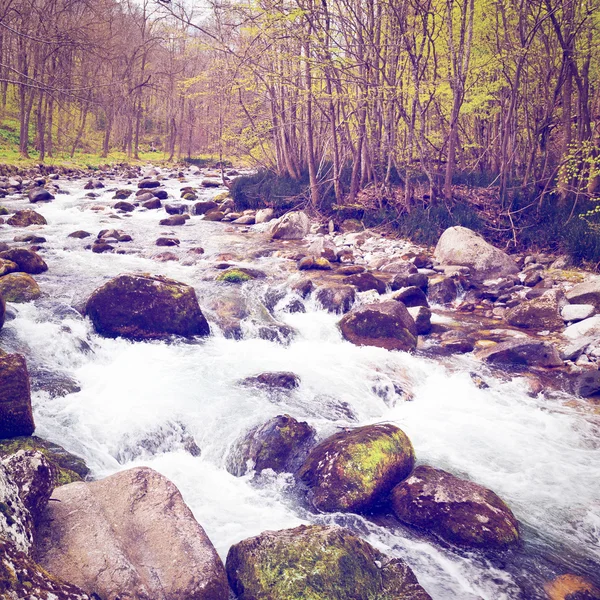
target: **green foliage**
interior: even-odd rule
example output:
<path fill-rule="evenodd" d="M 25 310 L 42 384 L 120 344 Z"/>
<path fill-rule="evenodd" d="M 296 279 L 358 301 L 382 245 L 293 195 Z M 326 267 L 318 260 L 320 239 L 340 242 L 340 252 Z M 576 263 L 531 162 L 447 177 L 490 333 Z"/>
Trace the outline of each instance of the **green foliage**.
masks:
<path fill-rule="evenodd" d="M 299 180 L 295 180 L 287 176 L 277 176 L 273 171 L 263 170 L 253 175 L 239 177 L 234 180 L 231 187 L 231 194 L 237 210 L 256 209 L 271 207 L 284 210 L 291 209 L 305 202 L 308 197 L 308 176 L 304 176 Z"/>
<path fill-rule="evenodd" d="M 219 159 L 212 156 L 202 156 L 198 157 L 187 157 L 182 160 L 188 164 L 197 166 L 201 168 L 221 168 L 221 163 L 223 168 L 232 168 L 233 166 L 232 162 L 228 160 L 219 161 Z"/>

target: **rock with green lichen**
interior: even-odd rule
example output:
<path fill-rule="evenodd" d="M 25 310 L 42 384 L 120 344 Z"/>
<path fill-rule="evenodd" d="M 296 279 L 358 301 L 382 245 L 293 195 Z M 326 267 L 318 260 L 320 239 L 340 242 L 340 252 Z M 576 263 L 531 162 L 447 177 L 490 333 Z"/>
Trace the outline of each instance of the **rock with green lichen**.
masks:
<path fill-rule="evenodd" d="M 236 476 L 244 476 L 248 470 L 254 470 L 258 473 L 265 469 L 271 469 L 277 473 L 286 472 L 294 472 L 302 463 L 306 456 L 315 437 L 315 430 L 305 422 L 300 422 L 289 415 L 278 415 L 265 423 L 252 429 L 232 448 L 227 461 L 227 471 Z"/>
<path fill-rule="evenodd" d="M 27 369 L 25 358 L 18 354 L 6 354 L 0 357 L 0 439 L 23 435 L 30 435 L 35 430 L 31 404 L 29 375 Z"/>
<path fill-rule="evenodd" d="M 416 349 L 417 339 L 417 333 L 414 321 L 402 303 L 391 300 L 384 302 L 364 305 L 344 316 L 338 324 L 344 338 L 357 345 L 382 347 L 391 350 L 400 350 L 407 351 Z"/>
<path fill-rule="evenodd" d="M 209 326 L 199 306 L 194 289 L 188 285 L 160 276 L 124 274 L 113 279 L 92 293 L 86 304 L 85 313 L 92 321 L 97 332 L 106 337 L 123 337 L 134 340 L 165 339 L 173 335 L 187 337 L 208 335 L 210 331 Z"/>
<path fill-rule="evenodd" d="M 82 480 L 86 478 L 89 473 L 89 469 L 84 460 L 66 451 L 63 447 L 59 445 L 35 436 L 22 436 L 0 441 L 0 458 L 4 458 L 23 450 L 40 452 L 45 455 L 53 468 L 54 482 L 55 487 Z"/>
<path fill-rule="evenodd" d="M 230 548 L 226 562 L 227 575 L 231 586 L 240 600 L 296 600 L 301 598 L 311 600 L 431 600 L 408 566 L 398 559 L 391 559 L 344 528 L 312 525 L 279 531 L 267 531 L 255 537 L 244 540 Z"/>
<path fill-rule="evenodd" d="M 18 265 L 12 261 L 7 259 L 0 259 L 0 277 L 10 273 L 19 271 Z"/>
<path fill-rule="evenodd" d="M 316 509 L 328 512 L 344 511 L 349 512 L 362 512 L 370 509 L 379 502 L 385 500 L 391 489 L 410 474 L 414 466 L 415 456 L 411 442 L 402 430 L 392 424 L 379 424 L 360 427 L 338 433 L 328 438 L 313 448 L 297 475 L 309 487 L 309 499 Z"/>
<path fill-rule="evenodd" d="M 254 279 L 250 274 L 239 269 L 229 269 L 225 271 L 217 276 L 216 281 L 230 283 L 242 283 Z"/>
<path fill-rule="evenodd" d="M 0 294 L 7 302 L 22 303 L 31 301 L 40 297 L 41 291 L 36 281 L 28 274 L 19 272 L 15 272 L 0 277 Z"/>
<path fill-rule="evenodd" d="M 391 502 L 395 513 L 400 520 L 406 523 L 431 532 L 450 543 L 464 547 L 484 549 L 500 549 L 508 547 L 518 542 L 519 536 L 518 522 L 509 508 L 494 492 L 470 481 L 464 480 L 442 470 L 423 465 L 416 468 L 410 477 L 396 486 L 391 493 Z"/>

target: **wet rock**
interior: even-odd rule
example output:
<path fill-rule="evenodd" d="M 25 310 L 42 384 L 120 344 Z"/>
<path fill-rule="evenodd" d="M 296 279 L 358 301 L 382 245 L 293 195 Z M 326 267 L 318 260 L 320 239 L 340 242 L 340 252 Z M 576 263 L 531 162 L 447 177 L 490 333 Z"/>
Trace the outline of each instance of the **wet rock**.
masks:
<path fill-rule="evenodd" d="M 103 598 L 144 598 L 156 600 L 227 600 L 229 592 L 224 568 L 212 544 L 185 504 L 176 486 L 154 470 L 147 468 L 134 468 L 91 483 L 79 482 L 57 488 L 48 507 L 46 518 L 38 529 L 39 538 L 36 551 L 37 560 L 46 569 Z"/>
<path fill-rule="evenodd" d="M 2 354 L 0 358 L 0 439 L 24 435 L 30 435 L 35 429 L 33 418 L 31 403 L 29 378 L 25 358 L 19 354 Z"/>
<path fill-rule="evenodd" d="M 438 353 L 445 355 L 452 354 L 462 354 L 472 352 L 475 346 L 474 341 L 466 333 L 458 331 L 449 331 L 442 334 L 440 343 L 437 349 L 442 351 Z"/>
<path fill-rule="evenodd" d="M 109 241 L 114 240 L 120 242 L 127 242 L 132 241 L 132 237 L 128 234 L 121 230 L 111 229 L 106 230 L 101 230 L 98 234 L 97 239 L 100 240 Z"/>
<path fill-rule="evenodd" d="M 422 306 L 417 306 L 413 307 L 408 307 L 408 311 L 415 323 L 417 335 L 427 335 L 432 329 L 431 320 L 432 312 L 428 307 Z"/>
<path fill-rule="evenodd" d="M 594 306 L 597 311 L 600 310 L 600 277 L 596 277 L 590 281 L 576 285 L 570 290 L 566 292 L 566 299 L 572 304 L 590 304 Z"/>
<path fill-rule="evenodd" d="M 41 291 L 36 281 L 29 275 L 25 273 L 16 272 L 0 277 L 0 294 L 6 302 L 20 303 L 27 302 L 37 299 L 41 296 Z"/>
<path fill-rule="evenodd" d="M 185 225 L 186 221 L 185 217 L 181 215 L 176 215 L 160 220 L 159 225 L 168 227 Z"/>
<path fill-rule="evenodd" d="M 265 423 L 252 429 L 239 441 L 233 447 L 227 460 L 227 471 L 236 476 L 244 476 L 248 470 L 254 470 L 258 473 L 265 469 L 271 469 L 277 473 L 288 472 L 294 472 L 303 463 L 315 437 L 315 430 L 305 422 L 300 422 L 289 415 L 278 415 Z"/>
<path fill-rule="evenodd" d="M 442 265 L 468 266 L 473 277 L 480 280 L 496 278 L 518 273 L 519 270 L 514 260 L 504 252 L 496 248 L 484 240 L 480 235 L 465 227 L 456 226 L 445 230 L 439 240 L 435 249 L 434 256 Z"/>
<path fill-rule="evenodd" d="M 123 337 L 136 340 L 151 339 L 164 339 L 174 335 L 188 337 L 196 335 L 204 336 L 210 333 L 208 324 L 198 305 L 194 289 L 182 283 L 159 276 L 124 274 L 113 279 L 94 292 L 87 301 L 85 312 L 91 319 L 97 332 L 107 337 Z"/>
<path fill-rule="evenodd" d="M 355 287 L 341 284 L 327 284 L 318 288 L 315 293 L 315 298 L 321 305 L 327 311 L 340 314 L 348 312 L 354 304 L 356 296 Z"/>
<path fill-rule="evenodd" d="M 72 393 L 76 393 L 82 390 L 78 382 L 66 373 L 57 372 L 42 368 L 35 368 L 30 371 L 31 389 L 34 391 L 45 391 L 50 398 L 62 397 Z"/>
<path fill-rule="evenodd" d="M 503 342 L 477 352 L 476 356 L 483 361 L 492 363 L 526 365 L 545 367 L 557 367 L 563 364 L 557 349 L 549 343 L 530 338 L 518 338 Z"/>
<path fill-rule="evenodd" d="M 456 300 L 458 293 L 456 282 L 450 278 L 441 276 L 429 279 L 428 283 L 427 294 L 429 301 L 433 304 L 437 304 L 442 305 L 451 303 Z"/>
<path fill-rule="evenodd" d="M 36 203 L 42 201 L 50 201 L 54 200 L 54 197 L 49 191 L 42 187 L 38 187 L 33 189 L 29 191 L 28 196 L 30 203 Z"/>
<path fill-rule="evenodd" d="M 296 374 L 289 372 L 265 372 L 255 376 L 248 377 L 240 381 L 240 385 L 256 387 L 274 390 L 291 390 L 299 387 L 300 383 L 300 379 Z"/>
<path fill-rule="evenodd" d="M 362 273 L 366 271 L 365 267 L 358 265 L 346 265 L 340 267 L 336 270 L 336 274 L 347 276 L 356 275 Z"/>
<path fill-rule="evenodd" d="M 600 394 L 600 371 L 596 370 L 590 370 L 578 375 L 573 383 L 573 393 L 581 397 L 586 398 Z"/>
<path fill-rule="evenodd" d="M 394 512 L 399 519 L 405 523 L 431 532 L 448 542 L 459 546 L 489 550 L 506 548 L 519 542 L 518 522 L 506 504 L 492 491 L 472 482 L 461 479 L 445 471 L 422 465 L 417 467 L 408 479 L 400 483 L 392 490 L 391 501 Z"/>
<path fill-rule="evenodd" d="M 86 238 L 91 236 L 91 233 L 82 230 L 78 230 L 68 235 L 69 238 L 82 239 Z"/>
<path fill-rule="evenodd" d="M 54 486 L 58 486 L 63 485 L 84 479 L 89 475 L 89 469 L 84 460 L 66 451 L 63 447 L 43 439 L 36 436 L 23 436 L 0 440 L 0 457 L 6 458 L 22 450 L 29 452 L 38 452 L 44 455 L 52 467 L 52 471 L 54 479 Z"/>
<path fill-rule="evenodd" d="M 160 182 L 156 180 L 150 179 L 144 179 L 139 182 L 138 183 L 138 188 L 141 189 L 149 189 L 156 188 L 160 187 Z"/>
<path fill-rule="evenodd" d="M 154 197 L 160 200 L 165 200 L 168 198 L 168 194 L 167 190 L 162 188 L 158 188 L 158 189 L 151 190 Z"/>
<path fill-rule="evenodd" d="M 429 281 L 427 276 L 425 274 L 416 272 L 408 275 L 395 275 L 390 284 L 392 291 L 396 291 L 406 287 L 410 287 L 414 286 L 419 288 L 424 291 L 427 290 Z"/>
<path fill-rule="evenodd" d="M 241 225 L 251 225 L 255 224 L 255 216 L 253 215 L 242 215 L 232 221 L 232 224 Z"/>
<path fill-rule="evenodd" d="M 403 303 L 407 308 L 414 307 L 423 307 L 430 308 L 425 294 L 421 288 L 415 286 L 411 286 L 399 290 L 393 295 L 393 299 Z"/>
<path fill-rule="evenodd" d="M 156 240 L 156 245 L 162 247 L 168 247 L 179 246 L 180 242 L 180 240 L 176 238 L 161 237 Z"/>
<path fill-rule="evenodd" d="M 391 350 L 400 350 L 407 351 L 416 349 L 416 337 L 417 333 L 414 321 L 402 303 L 391 300 L 386 302 L 364 305 L 347 314 L 338 324 L 344 338 L 357 345 L 377 346 Z"/>
<path fill-rule="evenodd" d="M 10 541 L 0 538 L 0 590 L 3 600 L 42 599 L 77 600 L 90 600 L 89 596 L 75 586 L 49 573 L 37 564 L 14 544 Z"/>
<path fill-rule="evenodd" d="M 142 207 L 147 209 L 150 210 L 160 209 L 162 207 L 162 203 L 160 199 L 155 197 L 156 198 L 149 199 L 144 201 L 140 197 L 140 201 L 142 202 Z"/>
<path fill-rule="evenodd" d="M 25 507 L 29 512 L 34 522 L 38 521 L 53 491 L 55 478 L 53 473 L 52 466 L 44 454 L 38 451 L 22 449 L 2 459 L 1 463 L 6 470 L 12 482 L 17 485 L 20 497 Z"/>
<path fill-rule="evenodd" d="M 309 598 L 333 600 L 366 599 L 391 600 L 431 600 L 430 596 L 425 592 L 408 566 L 399 559 L 390 559 L 346 529 L 316 525 L 303 526 L 292 529 L 263 532 L 258 536 L 241 541 L 230 548 L 226 562 L 227 573 L 232 589 L 240 600 L 296 600 L 300 598 Z"/>
<path fill-rule="evenodd" d="M 171 204 L 169 205 L 165 205 L 165 209 L 168 214 L 171 215 L 183 215 L 186 211 L 186 206 L 182 204 Z"/>
<path fill-rule="evenodd" d="M 114 206 L 114 209 L 117 210 L 124 212 L 133 212 L 135 209 L 135 205 L 132 204 L 128 202 L 123 201 L 119 201 L 121 202 L 117 202 Z"/>
<path fill-rule="evenodd" d="M 217 222 L 222 221 L 225 216 L 225 213 L 220 210 L 210 210 L 204 214 L 204 220 L 208 221 Z"/>
<path fill-rule="evenodd" d="M 264 223 L 270 221 L 274 216 L 274 212 L 272 208 L 264 208 L 266 209 L 261 209 L 256 212 L 255 221 L 256 224 Z"/>
<path fill-rule="evenodd" d="M 132 190 L 122 189 L 116 191 L 113 197 L 113 199 L 122 200 L 126 200 L 133 192 Z"/>
<path fill-rule="evenodd" d="M 351 275 L 344 278 L 343 283 L 347 285 L 354 285 L 361 293 L 369 290 L 374 290 L 383 295 L 386 291 L 386 283 L 369 272 L 365 272 L 357 274 Z"/>
<path fill-rule="evenodd" d="M 202 201 L 196 203 L 193 208 L 193 214 L 198 215 L 203 215 L 210 211 L 218 208 L 218 204 L 213 201 Z"/>
<path fill-rule="evenodd" d="M 271 227 L 270 232 L 273 239 L 291 240 L 294 239 L 302 239 L 310 232 L 310 220 L 304 212 L 294 211 L 285 215 L 276 221 Z"/>
<path fill-rule="evenodd" d="M 200 183 L 201 186 L 205 188 L 213 188 L 220 187 L 222 184 L 220 180 L 216 178 L 204 178 Z"/>
<path fill-rule="evenodd" d="M 17 211 L 7 220 L 8 224 L 15 227 L 27 227 L 31 225 L 46 225 L 47 223 L 46 219 L 40 214 L 31 210 L 23 210 Z"/>
<path fill-rule="evenodd" d="M 391 424 L 379 424 L 366 426 L 340 432 L 328 438 L 312 449 L 309 455 L 298 473 L 299 478 L 309 487 L 309 499 L 317 510 L 328 512 L 357 512 L 371 509 L 377 503 L 385 499 L 392 487 L 409 475 L 413 468 L 415 459 L 414 452 L 411 442 L 401 429 Z"/>
<path fill-rule="evenodd" d="M 558 577 L 544 586 L 546 592 L 549 600 L 600 600 L 600 588 L 585 578 L 571 574 L 565 574 Z"/>
<path fill-rule="evenodd" d="M 321 257 L 307 256 L 299 261 L 297 266 L 299 270 L 331 270 L 332 266 L 330 262 L 326 259 Z"/>
<path fill-rule="evenodd" d="M 92 252 L 100 254 L 103 253 L 110 252 L 114 250 L 114 246 L 110 244 L 103 242 L 99 241 L 95 241 L 93 246 L 92 247 Z"/>
<path fill-rule="evenodd" d="M 559 311 L 560 311 L 559 299 L 554 291 L 549 291 L 538 298 L 525 301 L 510 309 L 504 314 L 504 320 L 509 324 L 516 327 L 537 329 L 542 330 L 554 330 L 564 328 L 564 323 Z"/>
<path fill-rule="evenodd" d="M 105 185 L 99 180 L 95 179 L 91 179 L 85 184 L 84 189 L 86 190 L 97 189 L 101 189 L 105 187 Z"/>
<path fill-rule="evenodd" d="M 48 270 L 48 266 L 45 262 L 37 253 L 32 250 L 21 248 L 16 248 L 4 252 L 0 252 L 0 258 L 12 261 L 17 264 L 21 272 L 29 274 L 39 274 Z"/>
<path fill-rule="evenodd" d="M 578 322 L 593 316 L 595 314 L 596 310 L 594 306 L 590 304 L 566 304 L 561 310 L 561 315 L 564 321 L 569 322 Z"/>
<path fill-rule="evenodd" d="M 7 274 L 19 271 L 19 267 L 15 262 L 5 259 L 0 258 L 0 277 L 1 277 Z"/>

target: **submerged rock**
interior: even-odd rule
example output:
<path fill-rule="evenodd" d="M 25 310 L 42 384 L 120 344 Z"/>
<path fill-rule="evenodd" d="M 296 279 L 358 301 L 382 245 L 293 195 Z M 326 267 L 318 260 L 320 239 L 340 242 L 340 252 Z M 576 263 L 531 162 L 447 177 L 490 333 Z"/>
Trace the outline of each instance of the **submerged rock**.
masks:
<path fill-rule="evenodd" d="M 245 436 L 235 444 L 230 453 L 227 463 L 227 471 L 236 476 L 243 476 L 248 470 L 254 470 L 258 473 L 265 469 L 271 469 L 277 473 L 286 472 L 294 472 L 304 460 L 315 437 L 315 430 L 305 422 L 300 422 L 289 415 L 279 415 L 247 432 Z"/>
<path fill-rule="evenodd" d="M 314 525 L 279 531 L 266 531 L 258 536 L 241 541 L 230 548 L 226 562 L 227 574 L 232 588 L 240 600 L 297 600 L 301 598 L 336 600 L 366 599 L 389 600 L 431 600 L 408 566 L 399 559 L 390 559 L 346 529 Z"/>
<path fill-rule="evenodd" d="M 411 442 L 401 429 L 391 424 L 365 426 L 343 431 L 328 438 L 313 448 L 297 475 L 309 486 L 309 499 L 317 510 L 329 512 L 341 511 L 356 512 L 368 510 L 387 495 L 394 485 L 409 475 L 414 466 L 415 456 Z"/>
<path fill-rule="evenodd" d="M 389 350 L 400 350 L 407 351 L 416 349 L 417 335 L 415 323 L 404 305 L 400 302 L 391 300 L 386 302 L 363 305 L 346 315 L 338 324 L 344 338 L 357 345 L 375 346 L 385 348 Z"/>
<path fill-rule="evenodd" d="M 506 504 L 492 491 L 472 482 L 464 480 L 442 470 L 423 465 L 416 468 L 408 479 L 400 483 L 392 490 L 391 501 L 396 516 L 403 522 L 432 532 L 448 542 L 461 546 L 484 549 L 502 549 L 514 544 L 519 540 L 518 522 Z"/>
<path fill-rule="evenodd" d="M 229 592 L 224 567 L 210 541 L 185 504 L 176 486 L 154 470 L 142 467 L 120 472 L 105 479 L 89 483 L 79 482 L 57 488 L 48 507 L 46 518 L 38 529 L 39 538 L 35 557 L 43 567 L 77 585 L 89 593 L 95 593 L 103 599 L 134 598 L 141 600 L 227 600 Z"/>
<path fill-rule="evenodd" d="M 318 288 L 315 293 L 315 297 L 325 310 L 335 313 L 345 313 L 349 311 L 355 302 L 356 292 L 354 286 L 339 284 L 327 284 Z"/>
<path fill-rule="evenodd" d="M 40 214 L 31 210 L 22 210 L 20 211 L 16 211 L 12 216 L 7 219 L 8 224 L 15 227 L 27 227 L 31 225 L 46 225 L 47 223 L 46 219 Z"/>
<path fill-rule="evenodd" d="M 300 378 L 292 372 L 265 372 L 255 376 L 248 377 L 240 381 L 240 385 L 270 389 L 291 390 L 300 386 Z"/>
<path fill-rule="evenodd" d="M 32 411 L 29 378 L 25 358 L 19 354 L 5 354 L 0 356 L 0 439 L 32 434 L 35 428 Z"/>
<path fill-rule="evenodd" d="M 475 278 L 480 280 L 496 278 L 518 273 L 519 269 L 513 259 L 505 253 L 491 245 L 478 234 L 467 228 L 459 226 L 447 228 L 440 238 L 436 246 L 434 256 L 442 265 L 452 265 L 469 267 L 471 273 Z"/>
<path fill-rule="evenodd" d="M 209 326 L 199 306 L 194 289 L 187 285 L 164 277 L 147 275 L 125 274 L 114 278 L 94 292 L 87 301 L 85 312 L 91 319 L 97 332 L 107 337 L 124 337 L 135 340 L 152 339 L 165 339 L 172 335 L 187 337 L 198 335 L 203 336 L 210 334 Z"/>
<path fill-rule="evenodd" d="M 43 599 L 74 600 L 90 600 L 89 596 L 75 586 L 49 573 L 23 552 L 12 542 L 0 538 L 0 596 L 4 600 Z"/>
<path fill-rule="evenodd" d="M 600 600 L 600 588 L 585 578 L 571 574 L 565 574 L 558 577 L 544 586 L 544 588 L 548 596 L 549 600 Z"/>

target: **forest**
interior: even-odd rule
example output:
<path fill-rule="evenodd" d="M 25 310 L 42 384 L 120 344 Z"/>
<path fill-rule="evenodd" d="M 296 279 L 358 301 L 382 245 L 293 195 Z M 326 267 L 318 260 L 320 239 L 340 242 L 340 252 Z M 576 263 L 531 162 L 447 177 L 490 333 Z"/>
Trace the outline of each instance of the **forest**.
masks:
<path fill-rule="evenodd" d="M 294 194 L 304 191 L 305 200 L 317 208 L 364 205 L 379 211 L 390 205 L 405 213 L 441 198 L 447 205 L 460 194 L 456 186 L 485 186 L 515 242 L 522 213 L 547 202 L 565 209 L 565 219 L 594 208 L 600 185 L 599 0 L 250 0 L 198 3 L 149 0 L 4 0 L 0 9 L 0 145 L 40 162 L 55 156 L 73 157 L 82 152 L 107 157 L 116 150 L 135 160 L 146 152 L 170 161 L 208 155 L 248 165 L 278 176 Z M 283 196 L 275 189 L 270 200 Z"/>

